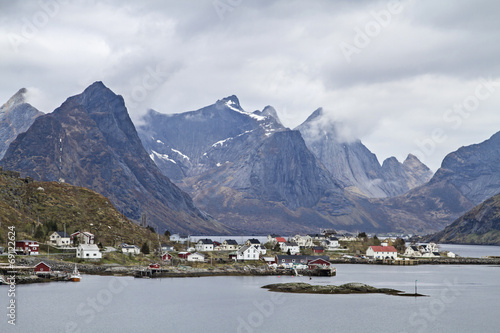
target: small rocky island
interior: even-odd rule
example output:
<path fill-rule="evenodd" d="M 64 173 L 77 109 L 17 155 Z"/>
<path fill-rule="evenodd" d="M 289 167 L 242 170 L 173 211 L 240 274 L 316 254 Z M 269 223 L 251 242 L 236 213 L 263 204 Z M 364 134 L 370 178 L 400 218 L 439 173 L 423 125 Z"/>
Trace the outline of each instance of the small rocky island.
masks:
<path fill-rule="evenodd" d="M 412 293 L 406 293 L 398 290 L 387 288 L 377 288 L 361 283 L 349 283 L 338 286 L 332 285 L 312 285 L 305 283 L 281 283 L 277 284 L 272 284 L 261 287 L 276 292 L 297 293 L 320 294 L 368 294 L 379 293 L 398 296 L 410 296 L 419 297 L 427 295 Z"/>

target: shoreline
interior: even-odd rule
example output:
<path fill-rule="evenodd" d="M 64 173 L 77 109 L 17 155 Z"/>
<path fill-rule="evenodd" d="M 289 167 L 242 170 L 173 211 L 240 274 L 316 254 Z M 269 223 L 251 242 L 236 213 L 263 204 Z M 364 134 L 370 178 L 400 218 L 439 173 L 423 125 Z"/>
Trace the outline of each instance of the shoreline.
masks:
<path fill-rule="evenodd" d="M 289 276 L 296 275 L 295 271 L 291 269 L 276 269 L 261 265 L 253 265 L 249 262 L 244 266 L 236 266 L 228 264 L 223 266 L 206 268 L 199 268 L 188 266 L 161 266 L 161 268 L 148 276 L 138 276 L 139 272 L 148 271 L 147 267 L 141 266 L 125 266 L 117 264 L 110 264 L 76 263 L 80 272 L 89 275 L 112 276 L 133 276 L 139 278 L 175 278 L 198 277 L 227 276 Z M 417 265 L 483 265 L 500 266 L 500 258 L 496 257 L 494 258 L 435 258 L 417 259 Z M 43 261 L 51 265 L 54 271 L 69 272 L 73 269 L 75 263 L 60 261 L 44 258 L 31 258 L 24 258 L 19 262 L 27 267 L 33 266 L 33 263 Z M 35 275 L 25 274 L 18 274 L 16 277 L 16 284 L 24 284 L 54 282 L 65 281 L 62 279 L 54 278 L 50 279 L 39 277 Z M 332 264 L 388 265 L 393 265 L 389 262 L 376 262 L 359 258 L 342 258 L 330 260 Z M 312 276 L 316 275 L 313 271 L 305 270 L 298 270 L 299 274 L 306 276 Z M 8 276 L 7 271 L 1 271 L 0 275 Z"/>

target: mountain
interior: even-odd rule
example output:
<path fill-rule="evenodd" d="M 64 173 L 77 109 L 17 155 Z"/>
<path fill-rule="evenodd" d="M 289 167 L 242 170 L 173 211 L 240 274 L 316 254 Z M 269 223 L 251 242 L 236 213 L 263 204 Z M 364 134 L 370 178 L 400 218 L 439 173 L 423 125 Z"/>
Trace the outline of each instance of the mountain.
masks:
<path fill-rule="evenodd" d="M 419 225 L 423 227 L 416 229 L 420 233 L 428 233 L 423 226 L 428 226 L 430 230 L 441 230 L 466 212 L 490 197 L 500 193 L 500 131 L 489 139 L 481 143 L 459 148 L 458 150 L 447 155 L 439 168 L 429 182 L 415 188 L 402 195 L 396 197 L 370 201 L 371 209 L 378 211 L 380 215 L 391 221 L 399 219 L 405 219 L 412 222 L 415 226 Z"/>
<path fill-rule="evenodd" d="M 172 231 L 206 233 L 223 233 L 229 230 L 214 221 L 196 207 L 189 195 L 182 191 L 163 175 L 145 151 L 129 116 L 122 97 L 116 95 L 99 81 L 90 86 L 81 94 L 69 98 L 58 108 L 50 114 L 38 117 L 28 131 L 19 135 L 11 144 L 0 164 L 7 169 L 20 171 L 22 175 L 45 181 L 65 181 L 71 184 L 92 189 L 108 197 L 125 215 L 138 222 L 145 214 L 150 225 L 157 226 L 160 231 L 167 229 Z"/>
<path fill-rule="evenodd" d="M 429 240 L 433 242 L 446 243 L 472 244 L 491 245 L 500 245 L 500 195 L 496 195 L 469 211 L 443 230 L 433 235 Z"/>
<path fill-rule="evenodd" d="M 414 230 L 413 225 L 405 220 L 390 221 L 382 210 L 378 215 L 379 206 L 344 189 L 345 178 L 339 179 L 328 170 L 308 147 L 301 132 L 283 127 L 274 109 L 268 105 L 261 111 L 247 112 L 242 108 L 236 96 L 229 96 L 199 110 L 167 115 L 151 110 L 142 120 L 138 132 L 150 156 L 165 174 L 174 180 L 181 188 L 190 193 L 197 204 L 224 224 L 250 233 L 270 233 L 317 232 L 319 228 L 332 227 L 347 230 L 361 230 L 378 232 L 393 230 Z M 407 176 L 407 181 L 415 181 L 421 171 L 411 155 L 401 166 Z M 366 163 L 375 163 L 381 169 L 374 155 L 365 148 Z"/>
<path fill-rule="evenodd" d="M 406 192 L 410 189 L 427 182 L 433 173 L 413 155 L 409 155 L 403 164 L 393 157 L 386 160 L 381 167 L 377 158 L 359 139 L 345 138 L 341 133 L 340 124 L 331 120 L 325 113 L 321 107 L 310 115 L 307 120 L 296 128 L 300 131 L 308 147 L 318 158 L 332 175 L 343 183 L 350 191 L 370 197 L 380 198 L 397 196 Z"/>
<path fill-rule="evenodd" d="M 38 116 L 43 115 L 43 113 L 39 111 L 28 103 L 27 104 L 25 96 L 27 92 L 26 88 L 22 88 L 3 105 L 0 108 L 0 159 L 4 156 L 9 144 L 16 138 L 18 134 L 26 131 Z"/>

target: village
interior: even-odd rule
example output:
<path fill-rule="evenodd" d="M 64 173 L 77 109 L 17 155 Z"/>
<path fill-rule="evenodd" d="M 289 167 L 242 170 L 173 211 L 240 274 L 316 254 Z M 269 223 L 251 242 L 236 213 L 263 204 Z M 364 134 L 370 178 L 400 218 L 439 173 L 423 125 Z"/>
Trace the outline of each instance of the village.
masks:
<path fill-rule="evenodd" d="M 20 265 L 13 267 L 0 262 L 0 282 L 6 280 L 5 276 L 14 272 L 29 282 L 65 280 L 66 272 L 54 268 L 70 268 L 66 265 L 73 263 L 85 269 L 89 265 L 96 267 L 125 266 L 133 267 L 121 271 L 115 267 L 112 271 L 143 277 L 177 276 L 173 272 L 183 272 L 187 276 L 192 272 L 213 271 L 218 268 L 226 268 L 227 274 L 237 274 L 239 269 L 247 270 L 248 265 L 259 268 L 258 274 L 267 275 L 279 274 L 336 276 L 336 269 L 333 263 L 366 263 L 400 265 L 414 265 L 419 263 L 417 259 L 442 258 L 456 258 L 452 252 L 440 252 L 435 244 L 409 245 L 401 238 L 389 237 L 380 241 L 375 234 L 372 238 L 364 232 L 357 235 L 346 233 L 338 233 L 334 230 L 326 229 L 317 234 L 298 235 L 287 237 L 271 234 L 266 237 L 249 238 L 245 241 L 238 243 L 235 239 L 227 238 L 220 242 L 205 237 L 192 242 L 191 236 L 176 234 L 169 235 L 169 241 L 159 244 L 151 252 L 146 243 L 141 247 L 133 244 L 121 243 L 118 247 L 104 246 L 95 244 L 95 235 L 87 231 L 78 231 L 71 234 L 61 231 L 51 233 L 44 245 L 32 240 L 16 240 L 15 245 L 15 255 L 19 258 L 31 258 L 36 260 L 17 260 L 21 262 L 33 262 L 33 265 Z M 41 244 L 47 250 L 41 253 Z M 53 262 L 58 259 L 62 264 Z"/>

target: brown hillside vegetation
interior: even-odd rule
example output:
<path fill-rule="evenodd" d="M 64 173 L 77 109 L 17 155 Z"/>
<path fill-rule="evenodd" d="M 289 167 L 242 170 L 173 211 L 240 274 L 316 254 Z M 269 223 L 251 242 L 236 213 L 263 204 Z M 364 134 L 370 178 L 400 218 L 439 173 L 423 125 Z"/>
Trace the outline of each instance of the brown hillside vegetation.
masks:
<path fill-rule="evenodd" d="M 118 212 L 107 198 L 91 190 L 63 183 L 51 182 L 37 182 L 30 179 L 19 178 L 19 173 L 0 170 L 0 244 L 6 247 L 8 227 L 15 226 L 16 240 L 27 239 L 34 239 L 44 243 L 53 231 L 63 231 L 65 226 L 68 235 L 79 230 L 92 232 L 96 237 L 96 243 L 101 243 L 105 246 L 117 245 L 123 242 L 140 245 L 147 240 L 158 244 L 158 237 L 155 233 L 132 222 Z"/>

